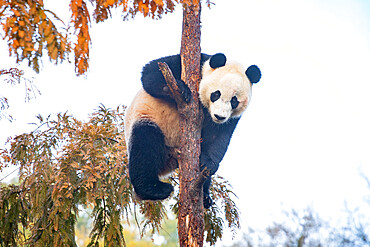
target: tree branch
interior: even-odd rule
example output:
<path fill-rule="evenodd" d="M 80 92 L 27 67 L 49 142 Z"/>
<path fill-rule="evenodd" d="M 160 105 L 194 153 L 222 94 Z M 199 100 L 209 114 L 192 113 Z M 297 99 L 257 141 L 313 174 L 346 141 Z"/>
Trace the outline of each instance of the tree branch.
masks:
<path fill-rule="evenodd" d="M 175 78 L 174 77 L 172 72 L 167 63 L 163 62 L 158 62 L 158 65 L 164 77 L 168 87 L 172 95 L 176 102 L 178 107 L 181 105 L 183 105 L 185 103 L 182 97 Z"/>

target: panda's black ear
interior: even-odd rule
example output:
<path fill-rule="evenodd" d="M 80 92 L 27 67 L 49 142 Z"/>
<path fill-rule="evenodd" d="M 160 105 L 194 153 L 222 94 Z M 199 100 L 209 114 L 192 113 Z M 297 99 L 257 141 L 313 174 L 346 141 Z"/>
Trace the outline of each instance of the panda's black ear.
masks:
<path fill-rule="evenodd" d="M 248 68 L 245 73 L 248 78 L 249 79 L 251 83 L 258 83 L 260 81 L 261 77 L 261 72 L 259 68 L 255 65 L 253 65 L 249 67 Z"/>
<path fill-rule="evenodd" d="M 209 63 L 211 68 L 215 69 L 220 67 L 225 66 L 226 62 L 226 56 L 222 53 L 218 53 L 214 55 L 210 58 L 210 62 Z"/>

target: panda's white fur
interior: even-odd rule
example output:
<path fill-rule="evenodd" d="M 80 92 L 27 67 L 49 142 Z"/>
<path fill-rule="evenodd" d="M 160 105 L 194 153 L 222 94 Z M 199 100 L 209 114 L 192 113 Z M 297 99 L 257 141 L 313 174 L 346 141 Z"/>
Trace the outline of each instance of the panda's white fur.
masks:
<path fill-rule="evenodd" d="M 242 65 L 234 61 L 228 62 L 222 67 L 214 69 L 210 67 L 208 60 L 203 66 L 202 73 L 202 79 L 199 88 L 199 97 L 201 102 L 209 111 L 212 118 L 215 123 L 222 123 L 226 122 L 233 117 L 240 117 L 241 115 L 246 109 L 251 99 L 252 89 L 252 85 L 245 73 L 245 70 Z M 216 90 L 218 90 L 222 93 L 220 99 L 214 102 L 210 101 L 210 94 Z M 235 95 L 240 103 L 236 109 L 232 109 L 230 102 Z M 225 118 L 222 120 L 218 120 L 215 116 L 215 114 Z"/>
<path fill-rule="evenodd" d="M 129 171 L 130 180 L 138 197 L 144 200 L 161 200 L 167 198 L 172 193 L 173 189 L 172 185 L 159 180 L 160 176 L 172 171 L 177 167 L 177 156 L 175 151 L 179 144 L 179 115 L 174 100 L 170 94 L 165 81 L 158 67 L 158 62 L 166 62 L 172 71 L 185 101 L 191 97 L 190 89 L 181 80 L 181 59 L 179 54 L 154 60 L 144 66 L 141 77 L 143 88 L 137 94 L 131 104 L 126 110 L 125 129 L 126 142 L 128 147 Z M 204 114 L 201 137 L 200 169 L 207 168 L 210 172 L 203 186 L 203 199 L 204 207 L 208 208 L 212 203 L 209 193 L 209 189 L 211 182 L 211 177 L 216 171 L 227 150 L 231 137 L 240 117 L 250 103 L 252 90 L 252 83 L 256 83 L 260 80 L 261 74 L 259 68 L 253 64 L 246 71 L 242 65 L 236 62 L 226 62 L 226 57 L 220 53 L 212 56 L 201 54 L 202 76 L 199 87 L 199 96 Z M 212 97 L 216 91 L 217 97 Z"/>
<path fill-rule="evenodd" d="M 177 147 L 179 135 L 179 115 L 177 110 L 175 106 L 161 99 L 156 98 L 148 94 L 144 89 L 140 89 L 139 91 L 133 100 L 130 106 L 126 111 L 125 126 L 125 130 L 126 142 L 129 148 L 132 127 L 136 121 L 148 120 L 157 124 L 162 131 L 165 138 L 165 142 L 166 146 L 175 148 Z"/>
<path fill-rule="evenodd" d="M 252 87 L 250 82 L 245 74 L 245 70 L 241 64 L 231 61 L 221 68 L 214 69 L 209 66 L 209 60 L 203 65 L 202 74 L 202 79 L 199 88 L 199 98 L 204 107 L 207 108 L 214 122 L 219 124 L 226 122 L 231 118 L 240 117 L 247 107 L 251 99 Z M 157 124 L 164 134 L 166 146 L 176 148 L 179 140 L 179 115 L 175 105 L 169 103 L 161 99 L 156 98 L 148 94 L 144 89 L 140 89 L 126 112 L 125 133 L 127 143 L 129 146 L 132 126 L 136 121 L 149 120 Z M 210 102 L 210 94 L 215 90 L 221 90 L 221 95 L 220 99 L 214 102 Z M 239 101 L 239 106 L 235 109 L 231 109 L 230 101 L 233 96 L 237 97 Z M 221 121 L 214 117 L 215 114 L 225 117 L 225 119 Z"/>

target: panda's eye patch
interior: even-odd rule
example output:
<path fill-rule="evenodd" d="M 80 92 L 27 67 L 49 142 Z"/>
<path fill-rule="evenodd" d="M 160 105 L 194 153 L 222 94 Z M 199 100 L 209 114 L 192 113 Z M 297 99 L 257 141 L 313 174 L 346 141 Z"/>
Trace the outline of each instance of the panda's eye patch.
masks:
<path fill-rule="evenodd" d="M 234 109 L 238 107 L 239 103 L 239 102 L 236 96 L 233 96 L 230 102 L 231 102 L 232 109 Z"/>
<path fill-rule="evenodd" d="M 222 93 L 218 90 L 216 91 L 212 93 L 211 92 L 210 98 L 211 102 L 215 102 L 216 101 L 220 98 L 221 94 Z"/>

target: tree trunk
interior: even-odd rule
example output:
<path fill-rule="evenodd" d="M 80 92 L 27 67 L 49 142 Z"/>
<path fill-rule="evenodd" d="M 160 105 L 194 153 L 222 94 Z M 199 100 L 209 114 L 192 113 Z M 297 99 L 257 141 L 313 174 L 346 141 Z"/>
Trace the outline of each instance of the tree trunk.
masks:
<path fill-rule="evenodd" d="M 193 0 L 195 3 L 190 6 L 184 4 L 183 27 L 182 33 L 181 52 L 182 73 L 181 78 L 189 87 L 192 93 L 193 99 L 189 103 L 185 103 L 178 89 L 176 80 L 167 64 L 163 63 L 158 63 L 159 67 L 176 102 L 178 110 L 180 114 L 180 128 L 181 132 L 178 157 L 179 169 L 179 181 L 180 187 L 178 211 L 178 231 L 180 247 L 199 247 L 203 246 L 204 227 L 203 198 L 203 184 L 206 178 L 207 170 L 200 172 L 199 164 L 201 132 L 202 112 L 200 109 L 198 92 L 199 84 L 201 78 L 200 63 L 200 2 Z"/>
<path fill-rule="evenodd" d="M 204 226 L 203 202 L 202 183 L 196 183 L 197 178 L 201 177 L 199 169 L 200 142 L 201 138 L 201 113 L 199 103 L 198 90 L 201 77 L 200 64 L 200 14 L 201 8 L 200 1 L 193 1 L 193 5 L 188 5 L 184 4 L 183 11 L 183 25 L 181 47 L 182 79 L 189 87 L 192 93 L 194 99 L 188 104 L 184 104 L 184 108 L 180 110 L 180 128 L 183 132 L 180 142 L 179 175 L 180 191 L 179 202 L 178 225 L 179 242 L 181 247 L 190 246 L 203 246 Z"/>

